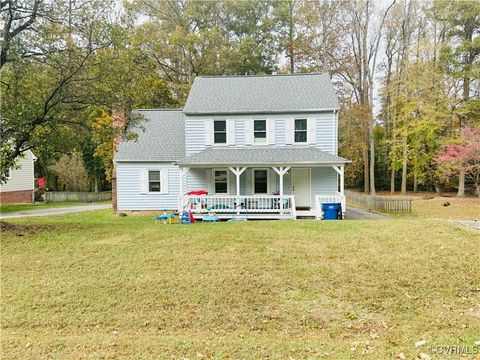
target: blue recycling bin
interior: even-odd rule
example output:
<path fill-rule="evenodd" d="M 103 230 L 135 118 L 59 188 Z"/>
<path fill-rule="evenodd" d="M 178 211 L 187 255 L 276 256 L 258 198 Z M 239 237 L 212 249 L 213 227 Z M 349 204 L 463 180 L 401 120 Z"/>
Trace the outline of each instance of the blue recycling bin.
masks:
<path fill-rule="evenodd" d="M 342 218 L 342 214 L 341 205 L 340 203 L 323 203 L 322 206 L 323 216 L 323 220 L 337 220 Z"/>

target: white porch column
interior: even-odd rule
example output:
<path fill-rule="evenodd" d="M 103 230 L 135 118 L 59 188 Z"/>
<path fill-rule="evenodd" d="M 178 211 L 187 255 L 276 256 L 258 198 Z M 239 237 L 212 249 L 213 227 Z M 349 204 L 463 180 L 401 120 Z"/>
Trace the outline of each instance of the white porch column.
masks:
<path fill-rule="evenodd" d="M 339 191 L 341 195 L 344 195 L 344 165 L 340 165 L 338 166 L 332 166 L 335 171 L 340 175 L 340 187 Z"/>
<path fill-rule="evenodd" d="M 275 172 L 279 175 L 279 185 L 280 205 L 280 211 L 283 212 L 283 201 L 284 189 L 283 182 L 284 178 L 283 177 L 287 172 L 290 168 L 289 166 L 287 167 L 283 167 L 275 168 L 277 167 L 272 167 Z"/>
<path fill-rule="evenodd" d="M 183 204 L 184 188 L 184 176 L 189 170 L 189 168 L 179 168 L 179 209 L 177 210 L 182 211 L 184 203 Z"/>
<path fill-rule="evenodd" d="M 240 177 L 242 173 L 246 170 L 246 167 L 241 168 L 239 167 L 234 167 L 236 168 L 230 167 L 229 166 L 230 171 L 235 174 L 236 178 L 236 195 L 239 196 L 240 194 Z"/>
<path fill-rule="evenodd" d="M 344 166 L 342 166 L 344 165 L 340 166 L 341 173 L 340 174 L 340 191 L 341 195 L 344 195 Z"/>

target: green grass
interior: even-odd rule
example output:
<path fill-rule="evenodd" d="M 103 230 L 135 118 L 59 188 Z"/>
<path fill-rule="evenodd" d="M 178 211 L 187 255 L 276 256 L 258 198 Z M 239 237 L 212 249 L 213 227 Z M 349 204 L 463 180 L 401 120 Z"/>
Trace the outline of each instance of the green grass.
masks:
<path fill-rule="evenodd" d="M 60 216 L 10 220 L 14 224 L 34 226 L 31 233 L 20 229 L 3 233 L 1 239 L 1 325 L 2 359 L 152 359 L 156 358 L 309 359 L 327 358 L 344 359 L 379 359 L 396 358 L 401 351 L 411 360 L 421 352 L 429 354 L 428 345 L 445 344 L 472 344 L 480 339 L 480 233 L 443 220 L 407 218 L 384 221 L 344 221 L 340 222 L 286 221 L 177 225 L 156 224 L 150 217 L 135 216 L 117 217 L 108 210 Z M 425 338 L 428 344 L 416 349 L 413 343 Z"/>
<path fill-rule="evenodd" d="M 0 205 L 0 213 L 5 214 L 15 212 L 19 212 L 23 211 L 44 209 L 66 207 L 87 205 L 90 204 L 94 204 L 109 203 L 107 202 L 94 203 L 72 202 L 51 202 L 47 203 L 23 204 L 4 204 Z"/>
<path fill-rule="evenodd" d="M 480 200 L 478 197 L 460 198 L 453 196 L 432 197 L 434 196 L 430 193 L 428 196 L 411 196 L 413 200 L 411 213 L 386 213 L 387 216 L 400 219 L 419 219 L 442 220 L 480 220 Z M 348 206 L 361 207 L 361 205 L 352 202 L 348 202 Z M 390 194 L 384 194 L 388 196 Z"/>

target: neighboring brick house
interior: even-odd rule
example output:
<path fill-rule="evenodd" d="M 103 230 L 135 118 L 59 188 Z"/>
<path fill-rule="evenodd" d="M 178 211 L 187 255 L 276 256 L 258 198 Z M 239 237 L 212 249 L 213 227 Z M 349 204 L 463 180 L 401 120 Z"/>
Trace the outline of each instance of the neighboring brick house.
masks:
<path fill-rule="evenodd" d="M 35 187 L 34 182 L 34 163 L 37 159 L 33 153 L 29 150 L 24 153 L 24 154 L 19 160 L 19 169 L 10 169 L 7 174 L 3 174 L 7 179 L 6 183 L 0 185 L 0 204 L 13 203 L 34 203 L 34 191 Z"/>

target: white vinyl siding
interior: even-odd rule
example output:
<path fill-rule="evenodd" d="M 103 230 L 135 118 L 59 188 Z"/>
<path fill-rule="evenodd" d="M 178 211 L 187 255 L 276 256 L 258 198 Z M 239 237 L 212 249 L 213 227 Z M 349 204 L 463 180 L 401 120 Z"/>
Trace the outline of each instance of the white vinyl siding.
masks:
<path fill-rule="evenodd" d="M 332 111 L 307 114 L 261 114 L 257 115 L 253 114 L 236 114 L 234 118 L 227 118 L 219 116 L 197 116 L 189 115 L 185 117 L 185 147 L 187 156 L 202 151 L 208 146 L 213 145 L 213 120 L 227 120 L 227 125 L 230 136 L 226 145 L 231 146 L 254 146 L 254 138 L 253 119 L 267 119 L 267 144 L 280 146 L 291 145 L 296 145 L 294 141 L 294 119 L 307 119 L 307 143 L 298 143 L 298 145 L 306 145 L 315 146 L 322 150 L 336 155 L 338 151 L 338 115 Z"/>
<path fill-rule="evenodd" d="M 315 167 L 311 169 L 311 203 L 313 207 L 315 203 L 315 195 L 329 194 L 327 195 L 335 194 L 338 190 L 338 183 L 337 172 L 331 167 Z"/>
<path fill-rule="evenodd" d="M 19 169 L 10 169 L 8 181 L 4 184 L 0 184 L 0 192 L 19 191 L 30 190 L 34 190 L 34 157 L 31 151 L 26 151 L 22 157 L 18 160 Z"/>
<path fill-rule="evenodd" d="M 179 170 L 177 166 L 170 163 L 140 163 L 118 162 L 116 167 L 117 171 L 117 203 L 119 211 L 138 210 L 172 210 L 177 209 L 180 183 L 179 180 Z M 161 172 L 161 192 L 148 192 L 148 170 L 156 170 Z"/>
<path fill-rule="evenodd" d="M 316 121 L 316 146 L 323 151 L 336 155 L 338 149 L 337 140 L 338 134 L 336 116 L 333 112 L 324 113 L 315 115 Z"/>
<path fill-rule="evenodd" d="M 307 121 L 307 140 L 308 144 L 315 145 L 316 143 L 316 125 L 317 119 L 315 118 L 308 118 Z"/>

